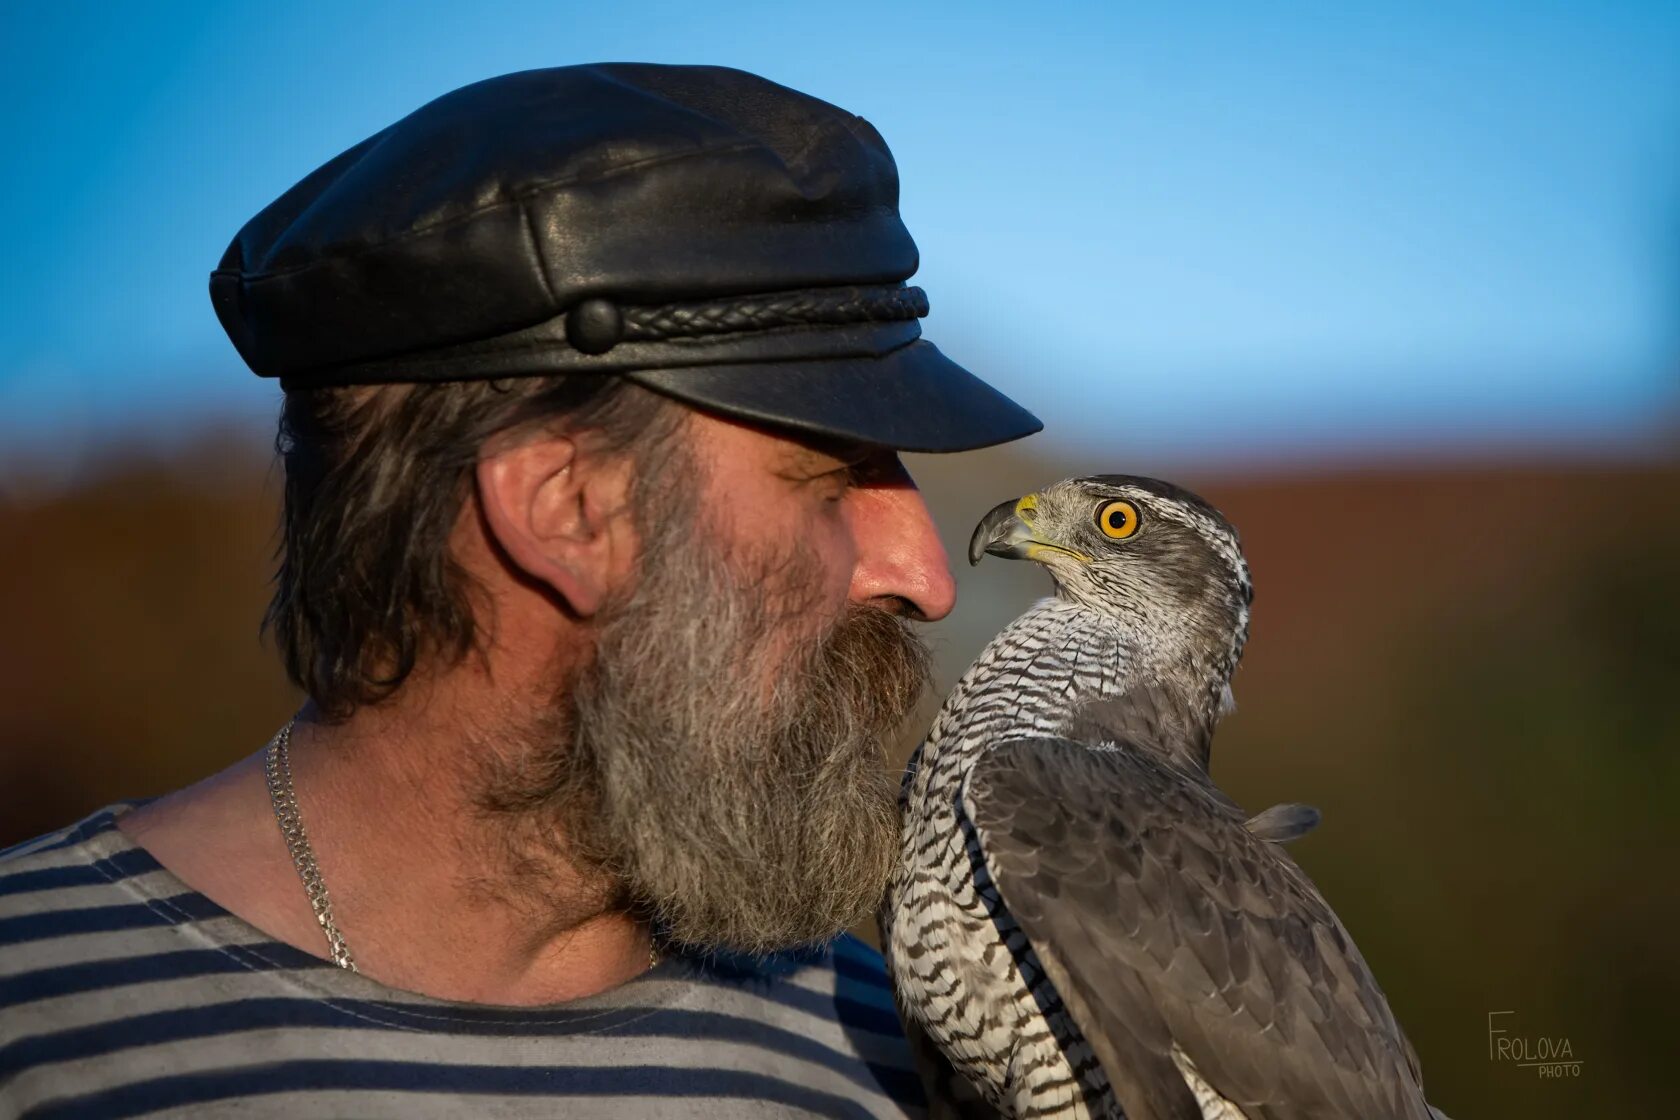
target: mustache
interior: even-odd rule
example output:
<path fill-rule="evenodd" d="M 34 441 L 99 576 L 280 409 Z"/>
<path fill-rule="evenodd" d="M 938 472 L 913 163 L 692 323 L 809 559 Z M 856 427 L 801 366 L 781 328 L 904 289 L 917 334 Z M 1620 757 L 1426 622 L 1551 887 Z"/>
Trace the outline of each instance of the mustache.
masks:
<path fill-rule="evenodd" d="M 821 639 L 815 657 L 832 675 L 832 682 L 862 719 L 887 733 L 908 716 L 923 692 L 932 684 L 931 651 L 907 619 L 890 610 L 872 605 L 852 604 Z"/>

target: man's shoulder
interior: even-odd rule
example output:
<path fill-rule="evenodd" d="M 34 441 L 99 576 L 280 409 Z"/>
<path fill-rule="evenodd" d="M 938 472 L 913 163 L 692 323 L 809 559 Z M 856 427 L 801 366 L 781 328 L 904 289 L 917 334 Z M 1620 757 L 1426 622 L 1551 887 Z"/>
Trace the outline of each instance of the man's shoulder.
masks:
<path fill-rule="evenodd" d="M 0 951 L 9 955 L 12 963 L 27 963 L 41 944 L 63 936 L 122 923 L 122 910 L 144 901 L 131 889 L 136 878 L 160 870 L 149 854 L 126 839 L 116 826 L 116 817 L 131 805 L 124 803 L 105 807 L 72 824 L 0 850 Z"/>
<path fill-rule="evenodd" d="M 50 887 L 62 881 L 87 877 L 84 872 L 120 849 L 130 847 L 115 836 L 117 815 L 131 807 L 131 803 L 119 803 L 104 807 L 73 823 L 0 850 L 0 908 L 6 898 L 33 891 L 39 885 Z"/>

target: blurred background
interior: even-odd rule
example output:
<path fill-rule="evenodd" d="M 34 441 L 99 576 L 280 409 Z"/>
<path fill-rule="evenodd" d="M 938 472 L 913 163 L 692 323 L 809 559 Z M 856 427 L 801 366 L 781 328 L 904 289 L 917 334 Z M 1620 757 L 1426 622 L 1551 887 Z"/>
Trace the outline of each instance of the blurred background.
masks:
<path fill-rule="evenodd" d="M 272 562 L 278 478 L 269 458 L 279 390 L 245 371 L 209 310 L 206 276 L 239 225 L 310 169 L 435 95 L 517 68 L 620 59 L 737 65 L 841 104 L 873 121 L 893 146 L 933 308 L 927 336 L 1044 418 L 1045 433 L 1001 450 L 911 461 L 955 558 L 988 507 L 1070 473 L 1156 473 L 1193 486 L 1231 515 L 1248 544 L 1258 590 L 1253 638 L 1235 686 L 1240 708 L 1215 741 L 1214 778 L 1247 807 L 1301 799 L 1324 809 L 1325 825 L 1294 848 L 1360 942 L 1420 1053 L 1432 1099 L 1456 1118 L 1657 1115 L 1676 1048 L 1680 737 L 1680 454 L 1680 6 L 1650 3 L 1070 4 L 448 3 L 66 3 L 0 7 L 0 590 L 0 846 L 65 823 L 111 800 L 165 792 L 260 747 L 298 702 L 257 632 Z M 1049 586 L 1033 565 L 962 565 L 959 610 L 933 629 L 945 689 L 991 635 Z M 1488 1013 L 1509 1036 L 1569 1042 L 1579 1074 L 1549 1079 L 1490 1050 Z"/>

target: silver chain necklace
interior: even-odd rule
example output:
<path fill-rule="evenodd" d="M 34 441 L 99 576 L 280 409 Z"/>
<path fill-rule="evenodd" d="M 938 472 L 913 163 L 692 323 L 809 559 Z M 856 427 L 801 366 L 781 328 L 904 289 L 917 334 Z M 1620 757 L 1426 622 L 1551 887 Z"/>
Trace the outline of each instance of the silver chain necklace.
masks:
<path fill-rule="evenodd" d="M 333 963 L 351 972 L 358 970 L 343 934 L 334 923 L 328 892 L 307 837 L 295 796 L 288 749 L 294 721 L 290 721 L 270 743 L 265 753 L 265 770 L 271 802 L 295 868 L 301 878 L 316 918 L 327 938 Z"/>
<path fill-rule="evenodd" d="M 265 752 L 265 771 L 270 799 L 286 845 L 311 903 L 315 916 L 327 939 L 333 963 L 349 972 L 359 972 L 345 938 L 334 922 L 328 892 L 307 836 L 295 796 L 288 749 L 294 721 L 289 722 L 270 742 Z M 660 959 L 656 941 L 650 941 L 648 969 L 656 968 Z"/>

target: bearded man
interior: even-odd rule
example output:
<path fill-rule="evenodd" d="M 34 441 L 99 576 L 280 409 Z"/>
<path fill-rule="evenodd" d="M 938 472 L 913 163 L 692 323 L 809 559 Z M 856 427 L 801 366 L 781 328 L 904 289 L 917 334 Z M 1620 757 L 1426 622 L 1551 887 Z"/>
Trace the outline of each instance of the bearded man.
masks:
<path fill-rule="evenodd" d="M 925 656 L 911 628 L 954 605 L 945 555 L 897 450 L 957 451 L 1028 435 L 1039 423 L 920 339 L 915 247 L 897 215 L 897 172 L 877 132 L 851 113 L 752 76 L 718 68 L 609 65 L 510 74 L 450 93 L 323 165 L 247 223 L 210 279 L 215 310 L 247 363 L 285 389 L 278 444 L 286 473 L 278 568 L 267 624 L 306 706 L 264 748 L 198 785 L 142 804 L 114 806 L 0 857 L 0 1114 L 62 1117 L 186 1113 L 288 1116 L 898 1115 L 920 1096 L 877 956 L 839 931 L 874 910 L 896 842 L 895 786 L 882 752 L 925 686 Z"/>

